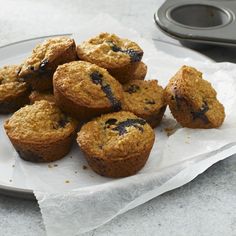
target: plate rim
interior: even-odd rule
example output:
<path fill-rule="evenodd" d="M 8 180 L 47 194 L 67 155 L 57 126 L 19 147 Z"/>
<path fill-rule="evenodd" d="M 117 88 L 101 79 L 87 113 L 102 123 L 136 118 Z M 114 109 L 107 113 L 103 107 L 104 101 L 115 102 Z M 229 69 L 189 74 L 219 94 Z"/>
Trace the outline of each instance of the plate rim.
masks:
<path fill-rule="evenodd" d="M 36 200 L 36 198 L 34 194 L 32 189 L 21 188 L 17 187 L 0 184 L 0 193 L 4 195 L 13 197 L 18 198 L 30 200 Z M 27 43 L 27 42 L 36 40 L 49 38 L 53 37 L 66 36 L 71 36 L 74 34 L 70 33 L 65 33 L 63 34 L 57 34 L 41 36 L 35 37 L 17 41 L 7 44 L 0 46 L 0 50 L 4 48 L 11 47 L 11 46 L 23 43 Z M 172 45 L 173 47 L 177 47 L 186 51 L 192 52 L 194 54 L 198 55 L 198 56 L 203 58 L 207 61 L 209 61 L 213 62 L 213 60 L 206 56 L 202 54 L 191 49 L 180 46 L 173 43 L 158 39 L 153 39 L 152 37 L 152 40 L 168 45 Z"/>

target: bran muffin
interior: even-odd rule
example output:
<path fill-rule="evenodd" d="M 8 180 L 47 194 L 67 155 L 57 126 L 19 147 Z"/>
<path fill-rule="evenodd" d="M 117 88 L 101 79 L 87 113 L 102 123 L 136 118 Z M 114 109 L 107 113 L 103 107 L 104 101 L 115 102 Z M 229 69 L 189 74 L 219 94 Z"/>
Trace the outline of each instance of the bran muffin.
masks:
<path fill-rule="evenodd" d="M 5 114 L 9 113 L 14 112 L 26 104 L 30 102 L 29 101 L 28 95 L 29 97 L 30 90 L 25 82 L 18 80 L 17 75 L 19 68 L 17 65 L 11 65 L 9 66 L 4 66 L 4 67 L 0 69 L 0 113 Z"/>
<path fill-rule="evenodd" d="M 76 61 L 59 66 L 55 73 L 53 78 L 54 94 L 56 102 L 63 111 L 75 117 L 79 120 L 86 120 L 104 113 L 121 110 L 121 103 L 123 100 L 123 93 L 122 86 L 104 69 L 94 64 L 88 62 L 82 61 Z"/>
<path fill-rule="evenodd" d="M 129 65 L 125 67 L 126 68 L 121 71 L 120 69 L 113 69 L 109 70 L 109 73 L 121 83 L 123 84 L 128 82 L 132 80 L 144 80 L 145 77 L 147 73 L 147 65 L 141 61 L 142 62 L 136 62 Z"/>
<path fill-rule="evenodd" d="M 55 38 L 51 38 L 46 40 L 41 44 L 37 45 L 33 50 L 32 54 L 24 61 L 19 72 L 18 77 L 23 79 L 35 90 L 41 90 L 39 91 L 47 90 L 52 88 L 52 78 L 57 66 L 71 61 L 77 60 L 76 48 L 74 40 L 68 37 L 57 37 Z"/>
<path fill-rule="evenodd" d="M 70 150 L 74 135 L 78 124 L 71 118 L 62 113 L 56 105 L 47 101 L 43 100 L 35 102 L 33 105 L 28 105 L 15 112 L 5 123 L 4 127 L 7 134 L 14 147 L 22 159 L 33 162 L 51 162 L 60 159 L 66 155 Z"/>
<path fill-rule="evenodd" d="M 43 91 L 43 92 L 36 91 L 32 91 L 29 97 L 30 102 L 32 105 L 35 101 L 46 100 L 50 102 L 54 102 L 55 104 L 55 99 L 53 94 L 51 90 L 47 91 Z"/>
<path fill-rule="evenodd" d="M 145 81 L 141 80 L 134 80 L 123 85 L 124 95 L 124 102 L 122 105 L 122 109 L 131 112 L 140 117 L 144 119 L 150 124 L 152 128 L 155 128 L 161 121 L 164 114 L 166 108 L 166 104 L 164 96 L 164 91 L 162 87 L 158 84 L 157 80 L 149 80 Z"/>
<path fill-rule="evenodd" d="M 183 127 L 194 128 L 216 128 L 222 125 L 225 117 L 225 113 L 223 105 L 218 101 L 216 92 L 210 83 L 202 78 L 202 73 L 198 71 L 193 67 L 183 66 L 175 75 L 169 82 L 165 90 L 166 98 L 168 104 L 172 113 L 175 118 Z"/>
<path fill-rule="evenodd" d="M 88 40 L 77 46 L 77 51 L 78 57 L 82 60 L 90 62 L 107 69 L 111 74 L 114 69 L 117 75 L 119 69 L 121 74 L 126 73 L 130 70 L 130 66 L 132 65 L 132 71 L 139 65 L 136 63 L 141 61 L 143 55 L 143 51 L 138 44 L 127 39 L 122 39 L 114 34 L 102 33 L 97 36 Z M 119 77 L 116 78 L 119 79 Z"/>
<path fill-rule="evenodd" d="M 87 160 L 91 168 L 100 175 L 108 177 L 116 178 L 128 176 L 135 174 L 144 166 L 148 158 L 154 142 L 155 136 L 154 132 L 145 120 L 140 118 L 129 112 L 121 111 L 114 113 L 106 114 L 89 122 L 82 127 L 78 134 L 77 141 Z"/>

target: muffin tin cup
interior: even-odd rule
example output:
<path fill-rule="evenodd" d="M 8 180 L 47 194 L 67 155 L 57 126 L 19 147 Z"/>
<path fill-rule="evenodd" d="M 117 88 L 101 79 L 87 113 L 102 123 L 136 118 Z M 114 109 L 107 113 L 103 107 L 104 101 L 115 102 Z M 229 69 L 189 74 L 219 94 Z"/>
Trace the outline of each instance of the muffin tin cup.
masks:
<path fill-rule="evenodd" d="M 158 9 L 154 16 L 154 19 L 158 27 L 166 34 L 179 40 L 183 44 L 189 47 L 198 48 L 204 45 L 219 45 L 236 46 L 236 34 L 235 30 L 236 24 L 235 20 L 236 12 L 236 5 L 234 1 L 228 0 L 206 0 L 208 1 L 184 0 L 178 1 L 178 3 L 174 0 L 168 0 Z"/>

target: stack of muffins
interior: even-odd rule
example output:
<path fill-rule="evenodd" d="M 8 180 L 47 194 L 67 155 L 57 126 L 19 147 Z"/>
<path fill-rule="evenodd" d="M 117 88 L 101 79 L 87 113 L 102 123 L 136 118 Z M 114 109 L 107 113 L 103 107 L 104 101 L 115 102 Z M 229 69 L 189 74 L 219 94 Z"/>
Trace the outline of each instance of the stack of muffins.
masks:
<path fill-rule="evenodd" d="M 210 84 L 201 78 L 201 73 L 193 68 L 185 66 L 171 79 L 165 90 L 154 80 L 144 81 L 147 71 L 147 67 L 142 61 L 143 51 L 138 44 L 127 39 L 122 39 L 113 34 L 103 33 L 97 36 L 84 42 L 76 47 L 74 40 L 67 37 L 61 37 L 49 39 L 36 47 L 28 58 L 19 66 L 6 66 L 0 70 L 0 113 L 8 113 L 15 112 L 5 123 L 4 127 L 9 138 L 21 158 L 27 161 L 38 162 L 50 162 L 60 159 L 69 152 L 79 126 L 81 127 L 77 135 L 77 141 L 91 168 L 97 173 L 104 176 L 116 178 L 133 175 L 145 165 L 155 140 L 154 128 L 160 124 L 168 103 L 174 116 L 182 126 L 192 128 L 212 128 L 219 127 L 223 122 L 225 115 L 223 105 L 218 102 L 215 91 Z"/>

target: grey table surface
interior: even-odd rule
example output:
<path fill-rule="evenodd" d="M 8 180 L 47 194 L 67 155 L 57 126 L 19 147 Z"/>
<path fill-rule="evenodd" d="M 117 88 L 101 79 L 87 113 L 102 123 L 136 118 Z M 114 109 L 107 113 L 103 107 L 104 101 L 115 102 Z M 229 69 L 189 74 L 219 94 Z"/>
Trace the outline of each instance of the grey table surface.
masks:
<path fill-rule="evenodd" d="M 120 216 L 103 226 L 91 232 L 83 236 L 102 235 L 159 235 L 163 236 L 204 235 L 219 235 L 236 236 L 236 157 L 231 157 L 216 164 L 187 185 L 162 195 Z M 162 0 L 125 0 L 121 1 L 111 0 L 89 0 L 85 1 L 81 0 L 55 0 L 49 1 L 43 0 L 39 1 L 33 0 L 0 0 L 0 45 L 6 44 L 20 40 L 38 36 L 73 32 L 76 30 L 76 26 L 92 18 L 99 13 L 108 13 L 125 25 L 133 28 L 139 32 L 144 37 L 148 36 L 176 44 L 180 43 L 163 35 L 155 26 L 153 22 L 153 15 L 155 11 L 161 4 Z M 12 198 L 0 195 L 0 236 L 17 235 L 44 236 L 45 232 L 39 208 L 36 202 Z M 219 47 L 212 47 L 200 52 L 219 62 L 224 61 L 236 62 L 235 53 L 236 49 Z"/>

